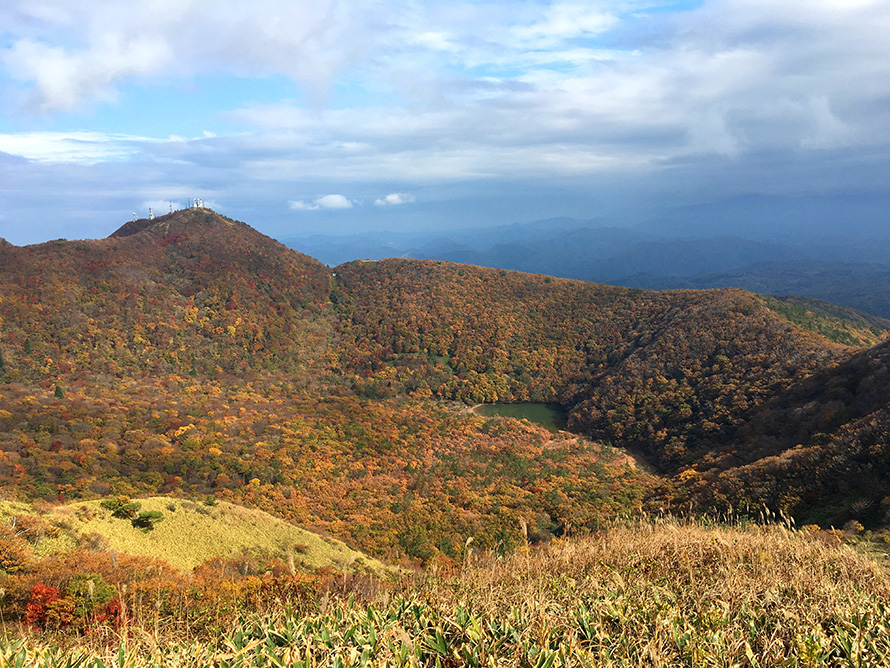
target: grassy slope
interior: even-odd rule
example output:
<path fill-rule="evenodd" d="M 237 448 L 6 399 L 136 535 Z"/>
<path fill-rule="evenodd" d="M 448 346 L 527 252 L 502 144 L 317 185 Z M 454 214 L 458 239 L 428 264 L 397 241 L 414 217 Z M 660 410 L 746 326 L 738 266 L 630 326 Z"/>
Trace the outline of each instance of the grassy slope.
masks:
<path fill-rule="evenodd" d="M 0 521 L 4 521 L 19 514 L 35 512 L 32 506 L 28 503 L 3 499 L 5 500 L 0 500 Z"/>
<path fill-rule="evenodd" d="M 118 658 L 116 645 L 100 649 L 63 650 L 44 645 L 46 639 L 30 639 L 22 646 L 0 643 L 0 665 L 21 658 L 34 666 L 51 666 L 50 660 L 89 656 L 119 659 L 122 668 L 149 666 L 262 665 L 424 666 L 493 665 L 554 666 L 883 666 L 890 657 L 890 580 L 887 565 L 839 543 L 838 533 L 807 534 L 778 527 L 739 529 L 670 524 L 620 527 L 588 537 L 553 543 L 544 548 L 504 558 L 470 563 L 459 573 L 443 577 L 428 576 L 397 593 L 387 592 L 357 605 L 348 591 L 307 615 L 271 609 L 237 623 L 231 631 L 216 638 L 170 638 L 170 644 L 134 634 Z"/>
<path fill-rule="evenodd" d="M 764 304 L 771 310 L 804 330 L 815 332 L 834 342 L 857 347 L 873 346 L 890 337 L 890 321 L 854 309 L 800 296 L 791 295 L 782 297 L 760 296 Z"/>
<path fill-rule="evenodd" d="M 56 507 L 45 517 L 49 522 L 67 529 L 67 534 L 38 545 L 38 553 L 73 545 L 72 537 L 95 533 L 106 539 L 108 549 L 131 555 L 157 557 L 182 570 L 190 570 L 197 565 L 215 558 L 228 558 L 243 552 L 257 552 L 285 561 L 290 550 L 297 569 L 310 572 L 329 566 L 341 571 L 369 572 L 382 576 L 392 571 L 378 561 L 351 549 L 340 541 L 320 536 L 255 509 L 250 509 L 224 502 L 212 507 L 197 503 L 165 497 L 139 499 L 142 511 L 162 511 L 164 518 L 152 531 L 144 532 L 135 528 L 126 520 L 114 518 L 109 510 L 102 508 L 98 500 L 73 503 Z M 28 511 L 23 504 L 10 505 L 4 502 L 14 514 Z"/>

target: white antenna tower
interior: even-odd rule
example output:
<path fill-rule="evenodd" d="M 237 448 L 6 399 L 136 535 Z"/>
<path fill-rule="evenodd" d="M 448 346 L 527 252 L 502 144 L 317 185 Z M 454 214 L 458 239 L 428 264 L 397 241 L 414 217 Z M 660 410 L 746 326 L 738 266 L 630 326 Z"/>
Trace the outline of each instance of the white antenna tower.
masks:
<path fill-rule="evenodd" d="M 173 206 L 172 202 L 169 202 L 169 213 L 172 214 L 173 212 Z"/>
<path fill-rule="evenodd" d="M 134 223 L 137 219 L 137 215 L 135 211 L 133 213 L 133 221 Z"/>
<path fill-rule="evenodd" d="M 153 211 L 151 207 L 149 207 L 149 220 L 154 220 L 154 216 Z"/>

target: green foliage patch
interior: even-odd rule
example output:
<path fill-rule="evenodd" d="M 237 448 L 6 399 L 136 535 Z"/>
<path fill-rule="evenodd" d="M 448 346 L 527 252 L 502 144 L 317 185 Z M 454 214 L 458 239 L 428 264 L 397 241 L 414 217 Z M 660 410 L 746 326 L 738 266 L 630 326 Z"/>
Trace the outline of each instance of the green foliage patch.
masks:
<path fill-rule="evenodd" d="M 760 296 L 766 306 L 784 318 L 805 330 L 815 332 L 831 341 L 849 346 L 866 347 L 875 345 L 890 336 L 890 320 L 860 312 L 854 309 L 799 296 L 784 296 L 780 297 Z"/>
<path fill-rule="evenodd" d="M 47 516 L 50 521 L 65 524 L 73 534 L 81 536 L 97 534 L 103 538 L 109 548 L 125 554 L 159 558 L 179 569 L 188 571 L 198 565 L 216 558 L 227 559 L 239 553 L 253 551 L 286 561 L 289 552 L 298 569 L 309 573 L 328 566 L 343 571 L 371 572 L 384 575 L 392 571 L 381 563 L 349 548 L 340 541 L 324 538 L 260 511 L 225 502 L 210 507 L 203 503 L 162 497 L 139 499 L 141 512 L 133 517 L 137 522 L 120 522 L 108 505 L 121 505 L 119 499 L 78 502 L 57 507 Z M 152 524 L 154 529 L 145 532 L 143 522 Z M 163 517 L 163 523 L 152 518 Z"/>

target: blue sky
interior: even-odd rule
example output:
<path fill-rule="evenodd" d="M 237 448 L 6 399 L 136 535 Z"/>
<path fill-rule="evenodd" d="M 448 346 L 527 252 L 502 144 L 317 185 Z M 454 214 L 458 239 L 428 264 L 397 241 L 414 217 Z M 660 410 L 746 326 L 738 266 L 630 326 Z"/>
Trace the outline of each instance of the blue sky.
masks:
<path fill-rule="evenodd" d="M 617 224 L 634 224 L 669 207 L 713 202 L 737 196 L 886 195 L 890 177 L 890 4 L 884 0 L 706 0 L 699 2 L 651 2 L 644 0 L 478 2 L 407 0 L 255 0 L 249 3 L 220 0 L 5 0 L 0 7 L 0 235 L 15 244 L 107 235 L 133 215 L 185 206 L 192 196 L 275 237 L 370 229 L 432 229 L 518 222 L 554 216 L 603 217 Z"/>

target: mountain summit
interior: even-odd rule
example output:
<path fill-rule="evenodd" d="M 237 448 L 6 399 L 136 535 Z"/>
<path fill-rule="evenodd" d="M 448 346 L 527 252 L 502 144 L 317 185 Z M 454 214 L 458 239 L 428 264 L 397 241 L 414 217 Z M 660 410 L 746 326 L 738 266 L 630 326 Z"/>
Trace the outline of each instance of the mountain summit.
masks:
<path fill-rule="evenodd" d="M 196 235 L 201 235 L 209 233 L 217 234 L 226 230 L 243 233 L 253 236 L 264 236 L 246 224 L 230 219 L 209 209 L 203 208 L 191 208 L 180 210 L 150 219 L 135 219 L 125 224 L 111 234 L 109 238 L 122 238 L 140 234 L 145 234 L 157 237 L 165 237 L 170 234 L 178 234 L 190 232 Z"/>
<path fill-rule="evenodd" d="M 52 359 L 59 369 L 87 373 L 141 374 L 152 368 L 201 373 L 233 372 L 258 367 L 291 368 L 297 358 L 301 367 L 315 356 L 329 324 L 321 306 L 328 303 L 331 277 L 328 268 L 315 260 L 290 249 L 241 222 L 234 221 L 209 210 L 189 209 L 156 218 L 131 221 L 104 240 L 55 241 L 33 246 L 0 248 L 0 297 L 6 307 L 5 339 L 19 344 L 8 346 L 5 357 L 23 379 L 45 376 L 45 365 L 35 365 L 37 359 Z M 26 342 L 41 355 L 22 357 L 17 349 Z"/>

